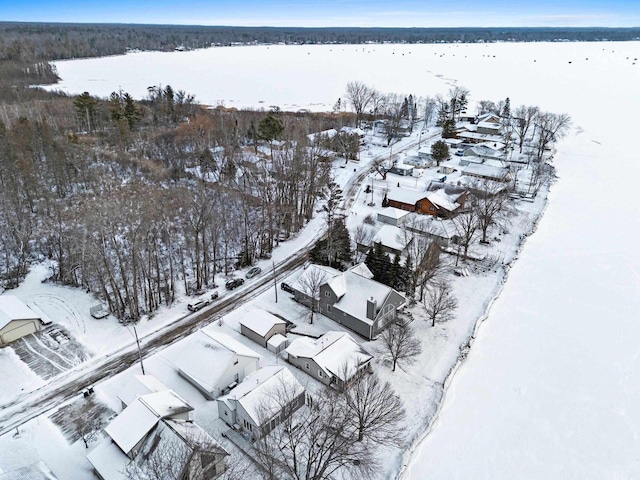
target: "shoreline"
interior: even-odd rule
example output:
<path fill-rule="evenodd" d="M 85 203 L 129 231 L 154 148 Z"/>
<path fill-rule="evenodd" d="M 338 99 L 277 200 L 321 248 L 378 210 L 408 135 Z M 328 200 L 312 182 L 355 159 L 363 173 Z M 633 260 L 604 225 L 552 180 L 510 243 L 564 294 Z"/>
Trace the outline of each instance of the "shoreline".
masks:
<path fill-rule="evenodd" d="M 432 416 L 428 418 L 423 431 L 411 441 L 409 448 L 405 450 L 400 457 L 401 463 L 394 473 L 392 479 L 397 480 L 406 480 L 405 473 L 418 449 L 431 433 L 439 417 L 451 384 L 455 378 L 458 371 L 468 358 L 468 354 L 477 337 L 478 332 L 489 316 L 494 304 L 498 300 L 507 284 L 510 271 L 523 249 L 528 238 L 536 232 L 540 221 L 543 217 L 549 204 L 548 196 L 552 186 L 557 180 L 554 167 L 552 179 L 544 188 L 545 196 L 542 208 L 536 217 L 530 230 L 523 233 L 522 240 L 515 251 L 513 259 L 502 266 L 503 270 L 499 285 L 480 316 L 475 320 L 472 334 L 467 338 L 467 342 L 459 344 L 460 353 L 455 362 L 449 370 L 442 385 L 441 393 L 437 401 L 435 410 Z"/>

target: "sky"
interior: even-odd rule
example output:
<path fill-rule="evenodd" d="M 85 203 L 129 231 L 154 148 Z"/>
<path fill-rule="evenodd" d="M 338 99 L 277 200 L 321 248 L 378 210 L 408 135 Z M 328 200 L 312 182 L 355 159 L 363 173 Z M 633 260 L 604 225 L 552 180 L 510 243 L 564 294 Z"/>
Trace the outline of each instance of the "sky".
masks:
<path fill-rule="evenodd" d="M 63 0 L 0 0 L 0 21 L 98 23 L 125 23 L 254 26 L 341 27 L 442 27 L 547 26 L 552 27 L 569 26 L 640 27 L 640 0 L 491 0 L 469 2 L 398 0 L 328 0 L 314 1 L 292 0 L 171 0 Z"/>

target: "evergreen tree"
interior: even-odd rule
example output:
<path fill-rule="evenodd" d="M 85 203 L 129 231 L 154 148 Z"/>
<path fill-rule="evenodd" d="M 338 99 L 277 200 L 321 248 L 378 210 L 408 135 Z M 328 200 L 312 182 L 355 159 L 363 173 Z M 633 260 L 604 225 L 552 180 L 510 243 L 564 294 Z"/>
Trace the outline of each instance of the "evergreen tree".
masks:
<path fill-rule="evenodd" d="M 284 128 L 281 122 L 273 113 L 269 113 L 258 125 L 258 135 L 260 139 L 268 141 L 272 141 L 280 137 L 284 131 Z"/>
<path fill-rule="evenodd" d="M 74 106 L 76 109 L 78 117 L 82 123 L 86 124 L 86 131 L 90 133 L 95 122 L 96 110 L 98 103 L 96 99 L 91 96 L 88 92 L 84 92 L 74 100 Z"/>
<path fill-rule="evenodd" d="M 440 166 L 440 162 L 448 160 L 450 157 L 450 153 L 448 145 L 444 141 L 440 140 L 433 143 L 431 147 L 431 154 L 433 158 L 436 162 L 437 166 Z"/>

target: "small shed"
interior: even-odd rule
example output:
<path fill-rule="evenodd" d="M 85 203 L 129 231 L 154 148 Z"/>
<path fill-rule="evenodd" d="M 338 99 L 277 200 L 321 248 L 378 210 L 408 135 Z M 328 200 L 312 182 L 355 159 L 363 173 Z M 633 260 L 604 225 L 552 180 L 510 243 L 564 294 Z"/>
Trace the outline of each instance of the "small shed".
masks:
<path fill-rule="evenodd" d="M 22 337 L 36 332 L 40 330 L 43 323 L 40 317 L 24 303 L 16 297 L 11 295 L 2 295 L 0 298 L 0 346 L 5 346 L 14 341 Z"/>
<path fill-rule="evenodd" d="M 270 313 L 260 309 L 256 309 L 251 311 L 240 321 L 241 333 L 248 338 L 261 345 L 262 347 L 267 348 L 267 343 L 270 338 L 277 334 L 286 335 L 286 322 Z"/>
<path fill-rule="evenodd" d="M 399 226 L 410 212 L 393 207 L 387 207 L 378 212 L 377 217 L 377 221 L 387 224 L 395 226 Z"/>
<path fill-rule="evenodd" d="M 267 342 L 267 349 L 272 352 L 277 354 L 284 350 L 288 345 L 288 338 L 281 334 L 274 334 Z"/>
<path fill-rule="evenodd" d="M 389 172 L 395 174 L 403 176 L 408 176 L 412 175 L 414 167 L 411 165 L 399 164 L 395 164 L 397 165 L 392 166 Z"/>

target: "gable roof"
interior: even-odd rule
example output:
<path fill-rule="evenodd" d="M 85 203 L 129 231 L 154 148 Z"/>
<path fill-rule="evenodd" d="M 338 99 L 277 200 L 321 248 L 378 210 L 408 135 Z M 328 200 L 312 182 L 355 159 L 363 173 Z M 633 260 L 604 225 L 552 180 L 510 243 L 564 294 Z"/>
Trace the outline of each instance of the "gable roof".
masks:
<path fill-rule="evenodd" d="M 378 243 L 384 246 L 391 249 L 402 252 L 406 247 L 410 240 L 405 239 L 404 233 L 402 229 L 396 226 L 386 224 L 380 228 L 373 238 L 371 242 Z"/>
<path fill-rule="evenodd" d="M 133 377 L 129 378 L 122 389 L 116 396 L 127 406 L 131 404 L 139 396 L 162 391 L 169 389 L 163 384 L 153 375 L 134 375 Z"/>
<path fill-rule="evenodd" d="M 313 359 L 316 364 L 330 375 L 334 375 L 344 381 L 348 380 L 364 365 L 371 361 L 373 357 L 367 352 L 347 333 L 343 332 L 329 331 L 316 340 L 308 337 L 302 337 L 293 341 L 285 351 L 292 356 Z"/>
<path fill-rule="evenodd" d="M 313 278 L 323 279 L 323 281 L 327 281 L 335 277 L 340 275 L 341 272 L 331 267 L 314 264 L 311 264 L 300 274 L 292 286 L 294 289 L 304 293 L 306 289 L 304 283 L 306 279 L 315 279 Z"/>
<path fill-rule="evenodd" d="M 375 321 L 366 317 L 367 303 L 367 299 L 372 299 L 376 302 L 377 308 L 382 307 L 393 290 L 392 288 L 387 286 L 372 279 L 361 276 L 351 271 L 345 271 L 340 276 L 333 279 L 326 283 L 338 297 L 338 301 L 334 305 L 345 313 L 362 321 L 370 325 Z M 397 291 L 396 293 L 402 297 Z"/>
<path fill-rule="evenodd" d="M 12 295 L 0 295 L 0 328 L 2 328 L 9 324 L 11 321 L 18 320 L 39 319 L 39 316 L 18 298 Z"/>
<path fill-rule="evenodd" d="M 423 191 L 419 191 L 411 190 L 403 188 L 395 188 L 391 189 L 387 195 L 388 200 L 407 204 L 414 205 L 420 200 L 426 198 L 427 194 Z"/>
<path fill-rule="evenodd" d="M 464 174 L 468 175 L 472 175 L 479 176 L 487 178 L 492 179 L 502 180 L 506 178 L 509 172 L 509 168 L 497 167 L 484 164 L 473 164 L 471 165 L 465 166 L 460 169 Z"/>
<path fill-rule="evenodd" d="M 394 219 L 398 220 L 404 217 L 411 212 L 393 207 L 386 207 L 378 212 L 378 216 L 383 216 Z"/>
<path fill-rule="evenodd" d="M 211 325 L 191 336 L 186 341 L 186 346 L 178 354 L 174 361 L 177 368 L 199 386 L 208 392 L 214 392 L 217 383 L 227 370 L 235 361 L 238 355 L 250 358 L 261 359 L 260 355 L 229 336 L 218 332 L 212 332 L 210 327 L 217 328 L 215 325 Z"/>
<path fill-rule="evenodd" d="M 126 455 L 156 426 L 160 419 L 154 412 L 141 402 L 135 401 L 116 417 L 104 430 Z"/>
<path fill-rule="evenodd" d="M 362 262 L 348 269 L 352 272 L 369 279 L 373 278 L 373 274 L 368 267 L 364 262 Z"/>
<path fill-rule="evenodd" d="M 266 366 L 248 375 L 240 384 L 235 387 L 226 395 L 219 397 L 218 401 L 224 402 L 231 410 L 235 410 L 239 404 L 257 425 L 279 411 L 280 405 L 277 391 L 283 388 L 290 399 L 304 393 L 304 388 L 285 366 Z"/>
<path fill-rule="evenodd" d="M 428 200 L 437 207 L 451 212 L 455 211 L 461 205 L 455 201 L 460 197 L 460 194 L 456 195 L 449 195 L 445 193 L 444 189 L 439 189 L 429 194 L 427 197 Z"/>
<path fill-rule="evenodd" d="M 276 325 L 286 325 L 285 321 L 266 311 L 261 309 L 254 309 L 247 313 L 239 323 L 254 332 L 263 337 Z"/>

